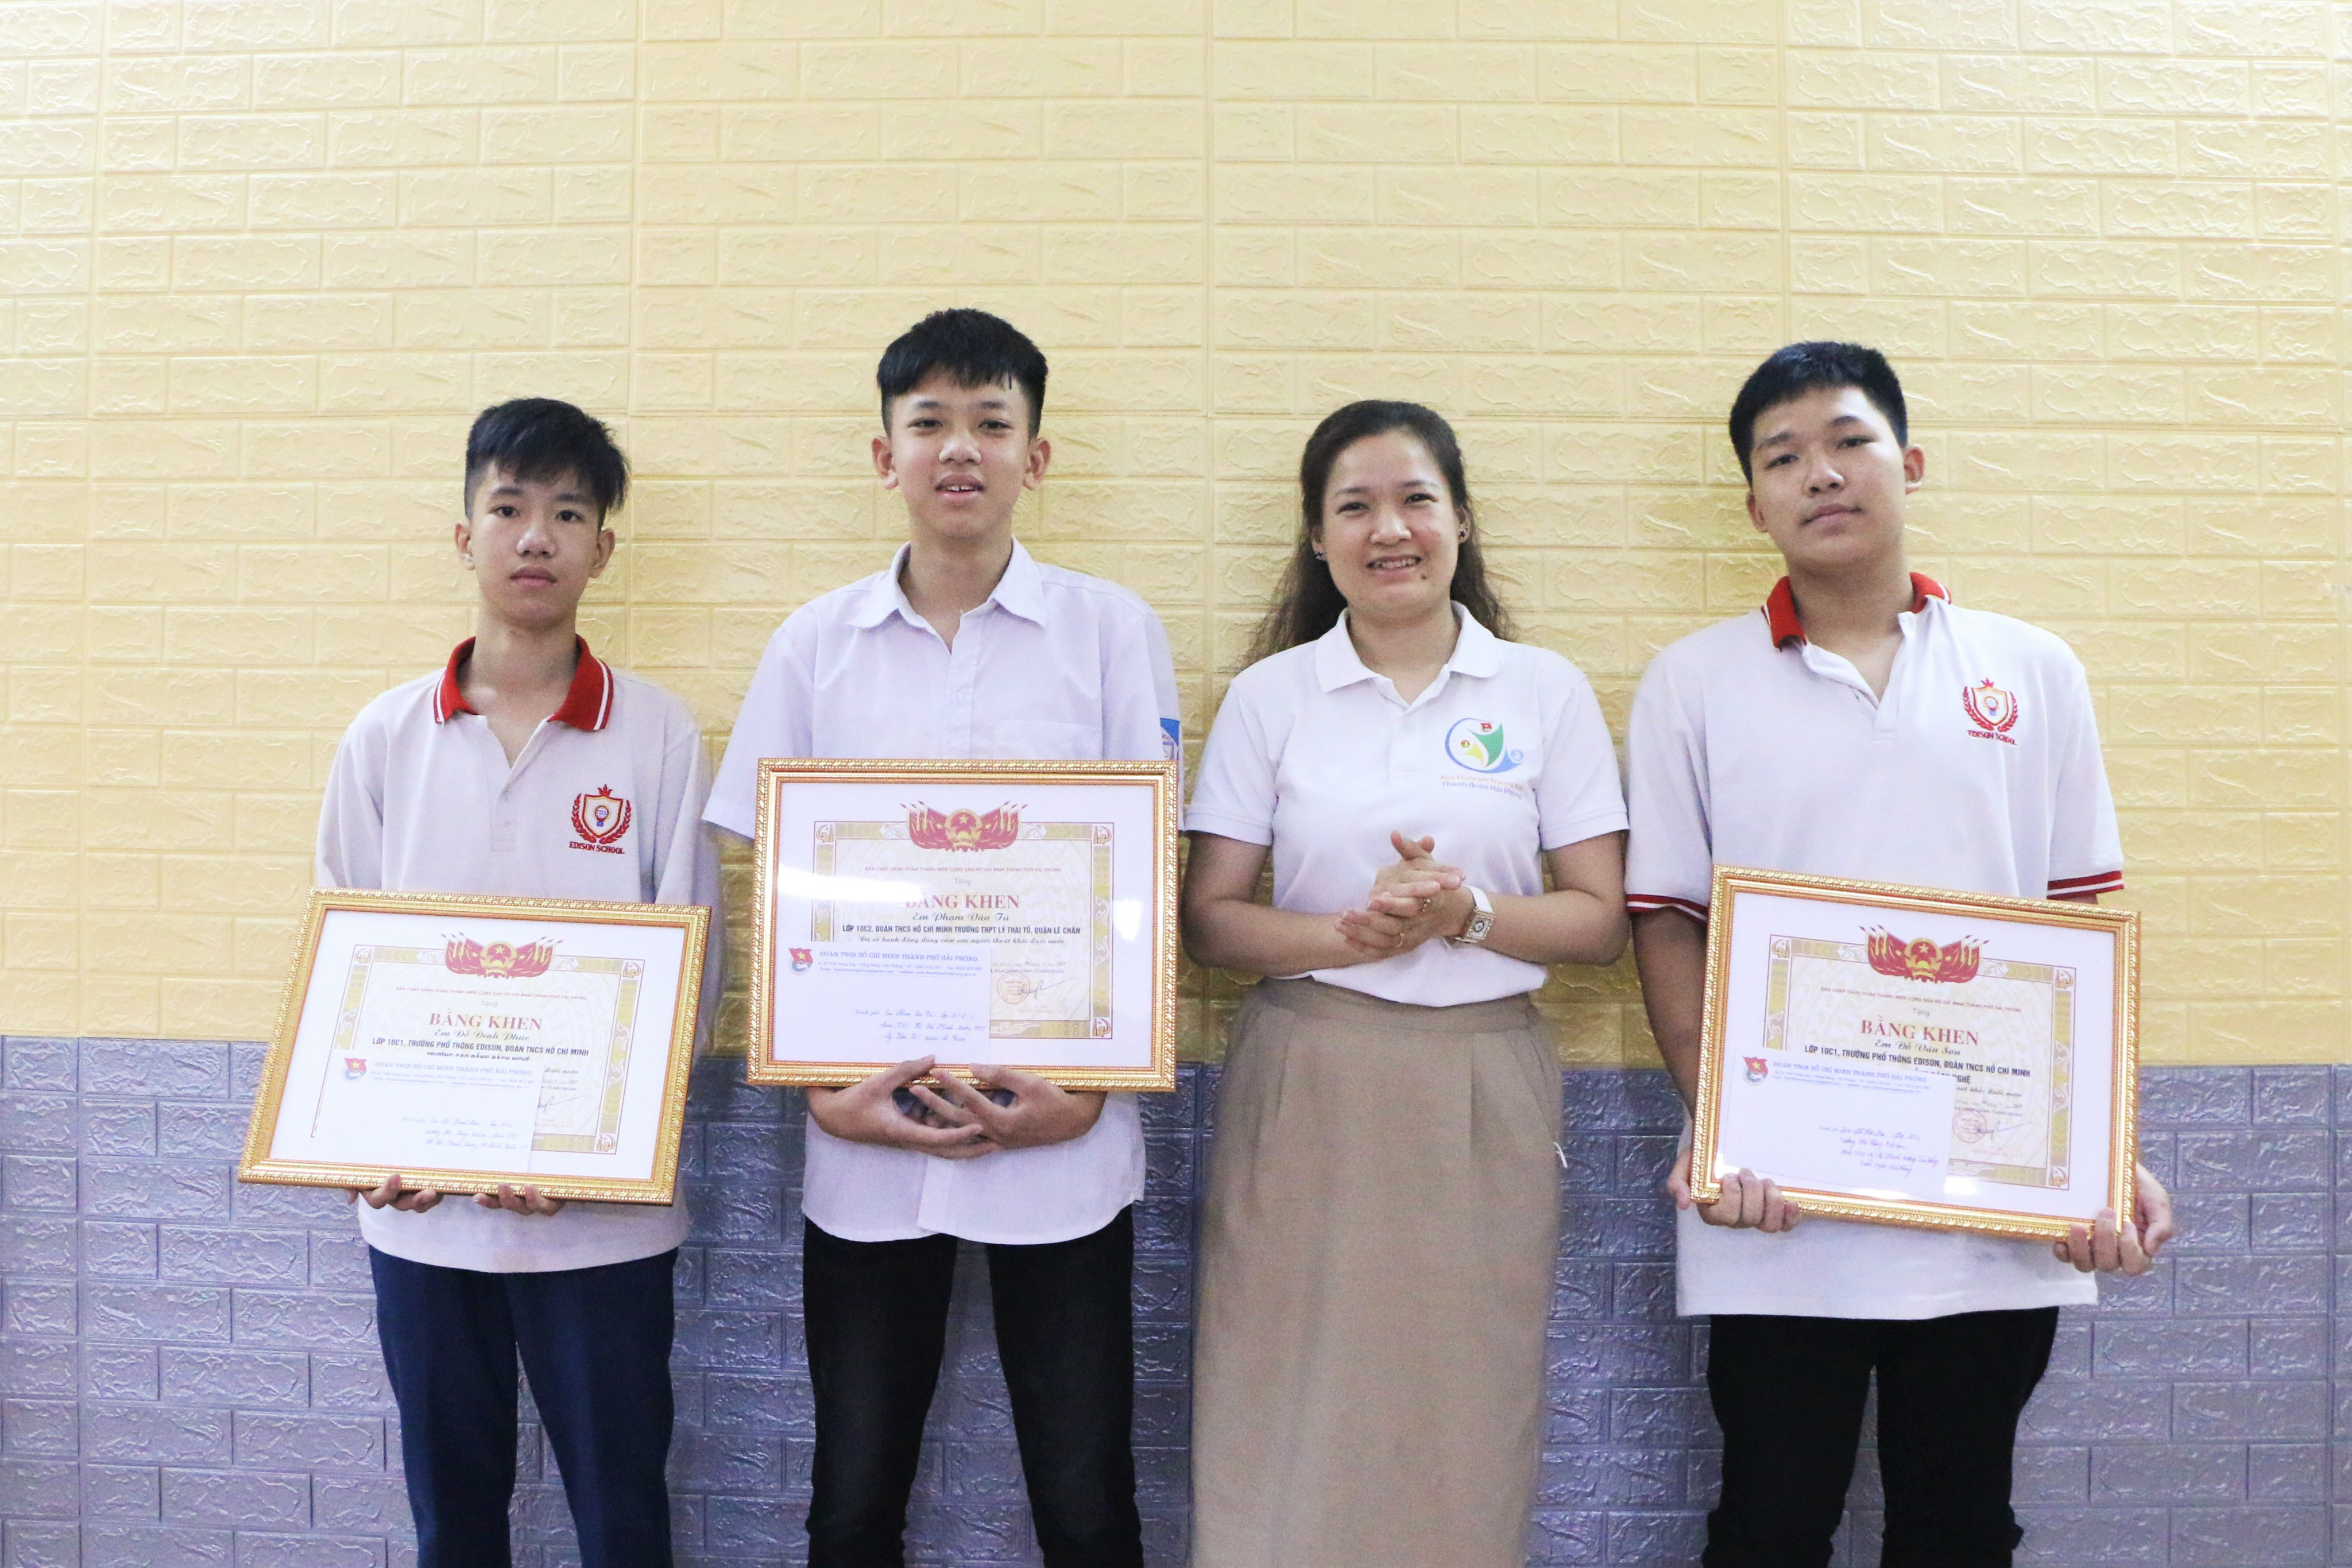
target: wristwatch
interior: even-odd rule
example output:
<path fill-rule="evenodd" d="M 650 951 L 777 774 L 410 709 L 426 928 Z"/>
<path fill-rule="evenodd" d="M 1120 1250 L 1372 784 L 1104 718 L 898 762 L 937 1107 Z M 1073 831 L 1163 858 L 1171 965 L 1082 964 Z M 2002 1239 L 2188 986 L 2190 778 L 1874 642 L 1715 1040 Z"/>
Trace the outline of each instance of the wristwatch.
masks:
<path fill-rule="evenodd" d="M 1465 884 L 1464 890 L 1469 894 L 1473 903 L 1473 910 L 1461 934 L 1450 939 L 1455 946 L 1473 946 L 1484 945 L 1491 932 L 1495 918 L 1494 907 L 1487 894 L 1481 888 Z"/>

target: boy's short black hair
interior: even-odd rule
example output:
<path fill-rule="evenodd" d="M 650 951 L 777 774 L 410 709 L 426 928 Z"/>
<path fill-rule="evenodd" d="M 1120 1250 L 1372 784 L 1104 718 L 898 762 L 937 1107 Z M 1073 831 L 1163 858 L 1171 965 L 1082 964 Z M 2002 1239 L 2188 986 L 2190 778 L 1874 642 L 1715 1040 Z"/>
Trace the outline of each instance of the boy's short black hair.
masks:
<path fill-rule="evenodd" d="M 553 399 L 523 397 L 486 409 L 476 419 L 469 434 L 466 455 L 465 506 L 469 516 L 474 496 L 484 474 L 494 465 L 519 479 L 546 482 L 572 475 L 594 497 L 602 514 L 608 515 L 625 501 L 629 481 L 628 465 L 605 424 L 572 403 Z"/>
<path fill-rule="evenodd" d="M 1784 346 L 1767 358 L 1748 378 L 1732 404 L 1728 423 L 1731 439 L 1745 476 L 1752 482 L 1751 455 L 1756 421 L 1768 409 L 1820 389 L 1859 388 L 1886 419 L 1898 444 L 1907 445 L 1907 413 L 1899 380 L 1883 354 L 1868 346 L 1839 341 L 1807 341 Z"/>
<path fill-rule="evenodd" d="M 966 389 L 1010 383 L 1018 385 L 1026 397 L 1032 435 L 1041 424 L 1047 373 L 1046 358 L 1031 340 L 1003 319 L 977 308 L 961 308 L 937 311 L 924 318 L 889 345 L 878 362 L 877 376 L 885 428 L 889 424 L 891 404 L 934 374 L 944 371 Z"/>

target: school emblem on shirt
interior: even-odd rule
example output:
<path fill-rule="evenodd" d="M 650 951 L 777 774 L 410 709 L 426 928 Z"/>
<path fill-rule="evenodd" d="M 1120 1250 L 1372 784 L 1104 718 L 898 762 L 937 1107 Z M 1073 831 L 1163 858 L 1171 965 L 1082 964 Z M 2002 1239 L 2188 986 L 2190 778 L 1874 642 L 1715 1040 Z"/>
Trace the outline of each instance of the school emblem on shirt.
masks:
<path fill-rule="evenodd" d="M 1940 946 L 1923 936 L 1907 942 L 1883 929 L 1868 930 L 1867 959 L 1874 971 L 1893 977 L 1938 983 L 1967 983 L 1979 972 L 1980 950 L 1979 942 L 1963 938 Z"/>
<path fill-rule="evenodd" d="M 357 1080 L 364 1077 L 368 1070 L 367 1059 L 361 1057 L 346 1057 L 344 1061 L 344 1075 L 347 1079 Z"/>
<path fill-rule="evenodd" d="M 908 808 L 908 836 L 912 843 L 919 848 L 957 852 L 977 852 L 1002 849 L 1012 845 L 1019 838 L 1021 807 L 1006 803 L 982 815 L 964 808 L 945 813 L 918 803 Z"/>
<path fill-rule="evenodd" d="M 813 950 L 805 947 L 794 947 L 790 949 L 791 967 L 794 973 L 803 973 L 808 971 L 813 966 Z"/>
<path fill-rule="evenodd" d="M 1744 1057 L 1747 1079 L 1751 1082 L 1761 1082 L 1768 1077 L 1769 1070 L 1769 1059 L 1763 1057 Z"/>
<path fill-rule="evenodd" d="M 1456 722 L 1446 734 L 1445 753 L 1452 760 L 1469 770 L 1484 774 L 1500 774 L 1517 768 L 1524 758 L 1524 751 L 1508 748 L 1503 726 L 1494 721 L 1467 717 Z"/>
<path fill-rule="evenodd" d="M 626 852 L 616 847 L 617 841 L 627 832 L 634 814 L 629 801 L 613 795 L 608 785 L 604 785 L 595 792 L 576 796 L 571 819 L 578 837 L 570 846 L 574 849 L 615 853 Z"/>
<path fill-rule="evenodd" d="M 449 937 L 445 951 L 445 966 L 450 973 L 480 976 L 487 978 L 533 978 L 547 973 L 552 962 L 554 942 L 544 940 L 520 946 L 499 940 L 484 945 L 462 935 Z"/>
<path fill-rule="evenodd" d="M 1989 676 L 1973 687 L 1963 687 L 1962 701 L 1967 716 L 1979 727 L 1969 731 L 1973 737 L 1995 739 L 2012 746 L 2017 742 L 2006 733 L 2016 724 L 2019 715 L 2015 695 L 1997 686 Z"/>

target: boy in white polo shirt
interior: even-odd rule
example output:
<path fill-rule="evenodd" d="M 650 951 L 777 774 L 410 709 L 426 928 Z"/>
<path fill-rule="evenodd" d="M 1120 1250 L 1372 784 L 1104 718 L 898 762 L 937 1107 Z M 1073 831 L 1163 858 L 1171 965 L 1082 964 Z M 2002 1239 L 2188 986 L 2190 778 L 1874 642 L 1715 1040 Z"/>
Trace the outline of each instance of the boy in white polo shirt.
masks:
<path fill-rule="evenodd" d="M 1069 1092 L 1026 1072 L 980 1069 L 982 1092 L 945 1072 L 945 1096 L 912 1084 L 934 1065 L 926 1057 L 839 1090 L 810 1090 L 803 1197 L 803 1304 L 816 1427 L 809 1568 L 897 1568 L 923 1425 L 940 1369 L 958 1238 L 987 1244 L 996 1333 L 1036 1531 L 1046 1568 L 1140 1568 L 1132 1454 L 1131 1205 L 1142 1194 L 1143 1145 L 1133 1095 Z M 1045 474 L 1051 448 L 1038 434 L 1047 363 L 1030 340 L 993 315 L 963 308 L 931 314 L 888 347 L 877 370 L 884 432 L 871 446 L 877 474 L 905 502 L 910 537 L 887 569 L 803 605 L 774 633 L 755 673 L 709 800 L 708 821 L 743 838 L 754 832 L 756 772 L 761 758 L 1153 758 L 1177 756 L 1180 731 L 1172 666 L 1160 620 L 1136 595 L 1106 581 L 1036 562 L 1012 536 L 1014 506 Z"/>
<path fill-rule="evenodd" d="M 1647 1010 L 1661 1052 L 1686 1103 L 1696 1085 L 1710 874 L 1716 862 L 2028 897 L 2090 899 L 2122 887 L 2121 852 L 2084 668 L 2060 638 L 2002 615 L 1962 609 L 1905 559 L 1904 506 L 1925 473 L 1895 373 L 1879 353 L 1855 345 L 1813 342 L 1784 347 L 1748 377 L 1729 416 L 1753 523 L 1782 552 L 1788 571 L 1760 610 L 1685 637 L 1656 656 L 1637 691 L 1629 736 L 1629 903 Z M 1956 1233 L 1809 1219 L 1764 1173 L 1727 1176 L 1719 1202 L 1693 1205 L 1686 1145 L 1668 1186 L 1678 1205 L 1678 1310 L 1713 1315 L 1707 1384 L 1725 1440 L 1721 1500 L 1709 1517 L 1706 1568 L 1821 1568 L 1842 1514 L 1872 1374 L 1876 1373 L 1886 1568 L 2008 1564 L 2021 1535 L 2009 1500 L 2016 1423 L 2047 1362 L 2060 1304 L 2095 1302 L 2095 1269 L 2142 1273 L 2174 1228 L 2165 1189 L 2141 1168 L 2138 1213 L 2120 1226 L 2111 1213 L 2053 1247 Z"/>
<path fill-rule="evenodd" d="M 596 660 L 576 631 L 577 603 L 615 547 L 604 519 L 626 492 L 626 464 L 603 424 L 570 403 L 532 398 L 486 410 L 471 429 L 457 550 L 478 585 L 478 632 L 454 650 L 446 667 L 377 697 L 352 723 L 333 762 L 320 823 L 317 879 L 336 887 L 715 905 L 717 853 L 699 820 L 707 788 L 697 723 L 675 696 Z M 585 1568 L 661 1568 L 672 1562 L 665 1467 L 671 1429 L 672 1266 L 689 1221 L 685 1207 L 554 1201 L 530 1186 L 446 1201 L 432 1189 L 404 1191 L 397 1174 L 365 1197 L 360 1215 L 376 1288 L 378 1332 L 396 1406 L 421 1568 L 506 1568 L 517 1441 L 518 1354 L 565 1482 Z M 707 1029 L 719 967 L 712 961 L 701 979 Z"/>

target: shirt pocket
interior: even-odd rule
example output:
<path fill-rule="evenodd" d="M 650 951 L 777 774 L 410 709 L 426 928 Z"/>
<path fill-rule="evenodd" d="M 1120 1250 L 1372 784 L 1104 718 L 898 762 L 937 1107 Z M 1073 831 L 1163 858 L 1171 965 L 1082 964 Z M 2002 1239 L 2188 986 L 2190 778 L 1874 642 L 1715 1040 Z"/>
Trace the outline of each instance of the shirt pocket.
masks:
<path fill-rule="evenodd" d="M 1000 719 L 980 727 L 976 749 L 988 758 L 1005 759 L 1099 759 L 1102 754 L 1100 731 L 1097 725 L 1054 720 Z"/>

